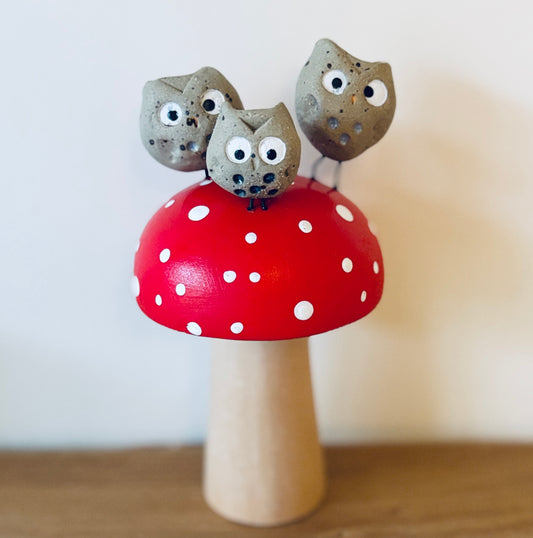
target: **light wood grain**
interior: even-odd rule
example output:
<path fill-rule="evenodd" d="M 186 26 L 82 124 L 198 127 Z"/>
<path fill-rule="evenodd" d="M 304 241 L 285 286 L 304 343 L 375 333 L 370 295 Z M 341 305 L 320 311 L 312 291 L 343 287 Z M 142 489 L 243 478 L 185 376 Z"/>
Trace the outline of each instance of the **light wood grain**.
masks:
<path fill-rule="evenodd" d="M 239 526 L 226 521 L 209 510 L 202 499 L 201 484 L 201 448 L 160 449 L 114 452 L 77 453 L 0 453 L 0 538 L 53 537 L 129 538 L 152 537 L 313 537 L 317 538 L 450 537 L 533 537 L 533 445 L 444 445 L 410 446 L 393 446 L 331 448 L 326 450 L 329 484 L 326 500 L 319 510 L 302 522 L 273 529 L 258 529 Z"/>
<path fill-rule="evenodd" d="M 323 457 L 319 442 L 313 402 L 307 338 L 279 341 L 240 341 L 218 340 L 213 342 L 209 427 L 204 455 L 204 490 L 206 502 L 218 513 L 232 521 L 258 526 L 275 526 L 300 519 L 315 510 L 323 497 L 325 485 Z"/>

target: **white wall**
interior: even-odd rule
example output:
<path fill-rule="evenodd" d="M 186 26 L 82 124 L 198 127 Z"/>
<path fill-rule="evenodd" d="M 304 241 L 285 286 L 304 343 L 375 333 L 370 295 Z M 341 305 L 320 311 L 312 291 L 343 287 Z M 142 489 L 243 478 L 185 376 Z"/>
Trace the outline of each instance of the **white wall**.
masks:
<path fill-rule="evenodd" d="M 0 447 L 110 446 L 200 441 L 205 435 L 210 341 L 172 332 L 142 316 L 129 292 L 134 246 L 148 217 L 173 193 L 196 180 L 199 174 L 182 174 L 161 166 L 142 148 L 137 128 L 142 83 L 159 76 L 189 73 L 206 64 L 219 68 L 235 84 L 248 108 L 264 108 L 284 100 L 292 112 L 295 81 L 317 38 L 328 36 L 362 59 L 389 61 L 393 68 L 398 102 L 397 113 L 388 135 L 374 148 L 344 167 L 342 189 L 378 226 L 386 267 L 386 290 L 377 311 L 359 323 L 311 340 L 320 431 L 326 442 L 464 438 L 533 439 L 533 211 L 533 78 L 531 12 L 528 2 L 329 2 L 168 2 L 14 2 L 3 9 L 0 24 L 2 188 L 0 192 Z M 301 172 L 308 174 L 316 153 L 305 139 Z"/>

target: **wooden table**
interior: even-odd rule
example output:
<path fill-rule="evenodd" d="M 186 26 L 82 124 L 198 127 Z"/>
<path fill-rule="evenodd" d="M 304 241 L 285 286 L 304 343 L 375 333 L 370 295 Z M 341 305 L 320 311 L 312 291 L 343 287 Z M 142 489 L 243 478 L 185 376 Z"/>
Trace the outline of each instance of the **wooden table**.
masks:
<path fill-rule="evenodd" d="M 0 538 L 41 537 L 91 538 L 198 537 L 299 537 L 342 538 L 425 537 L 533 537 L 533 445 L 455 445 L 364 446 L 325 449 L 330 482 L 327 498 L 319 510 L 301 523 L 273 529 L 257 529 L 238 526 L 220 518 L 209 510 L 203 502 L 201 490 L 201 448 L 195 447 L 104 452 L 28 453 L 0 453 Z"/>

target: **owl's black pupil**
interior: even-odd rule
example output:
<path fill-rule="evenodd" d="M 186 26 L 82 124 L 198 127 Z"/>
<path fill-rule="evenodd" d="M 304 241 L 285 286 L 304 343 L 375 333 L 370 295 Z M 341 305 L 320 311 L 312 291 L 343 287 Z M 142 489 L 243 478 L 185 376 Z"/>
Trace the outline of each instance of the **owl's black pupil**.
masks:
<path fill-rule="evenodd" d="M 364 90 L 364 93 L 365 97 L 369 98 L 373 96 L 374 95 L 374 91 L 372 87 L 368 86 L 366 86 Z"/>
<path fill-rule="evenodd" d="M 215 107 L 215 102 L 211 99 L 206 99 L 203 103 L 203 108 L 208 112 L 213 111 Z"/>
<path fill-rule="evenodd" d="M 267 152 L 267 158 L 270 160 L 274 160 L 277 156 L 277 152 L 273 149 L 269 149 Z"/>
<path fill-rule="evenodd" d="M 339 77 L 335 77 L 332 81 L 332 87 L 335 89 L 337 89 L 341 87 L 342 85 L 342 81 Z"/>
<path fill-rule="evenodd" d="M 168 119 L 171 121 L 176 121 L 178 118 L 178 114 L 176 110 L 169 110 L 167 114 Z"/>
<path fill-rule="evenodd" d="M 244 151 L 241 149 L 237 149 L 234 153 L 235 159 L 240 160 L 244 159 L 245 155 Z"/>

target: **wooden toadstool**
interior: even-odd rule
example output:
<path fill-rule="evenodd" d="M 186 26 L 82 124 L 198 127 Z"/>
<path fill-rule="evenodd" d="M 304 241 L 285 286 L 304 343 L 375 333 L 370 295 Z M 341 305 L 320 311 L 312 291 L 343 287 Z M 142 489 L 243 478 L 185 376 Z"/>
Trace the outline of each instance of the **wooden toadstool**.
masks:
<path fill-rule="evenodd" d="M 383 268 L 379 244 L 362 212 L 342 194 L 308 178 L 298 177 L 285 194 L 272 200 L 268 211 L 247 212 L 242 200 L 220 188 L 208 179 L 183 190 L 167 202 L 148 223 L 142 235 L 135 259 L 133 286 L 139 306 L 148 317 L 169 328 L 199 336 L 215 337 L 212 364 L 212 385 L 209 427 L 205 451 L 204 492 L 208 504 L 221 515 L 236 522 L 259 526 L 278 525 L 300 519 L 315 509 L 322 499 L 325 486 L 324 469 L 315 420 L 306 337 L 346 325 L 368 314 L 379 302 L 383 287 Z"/>

